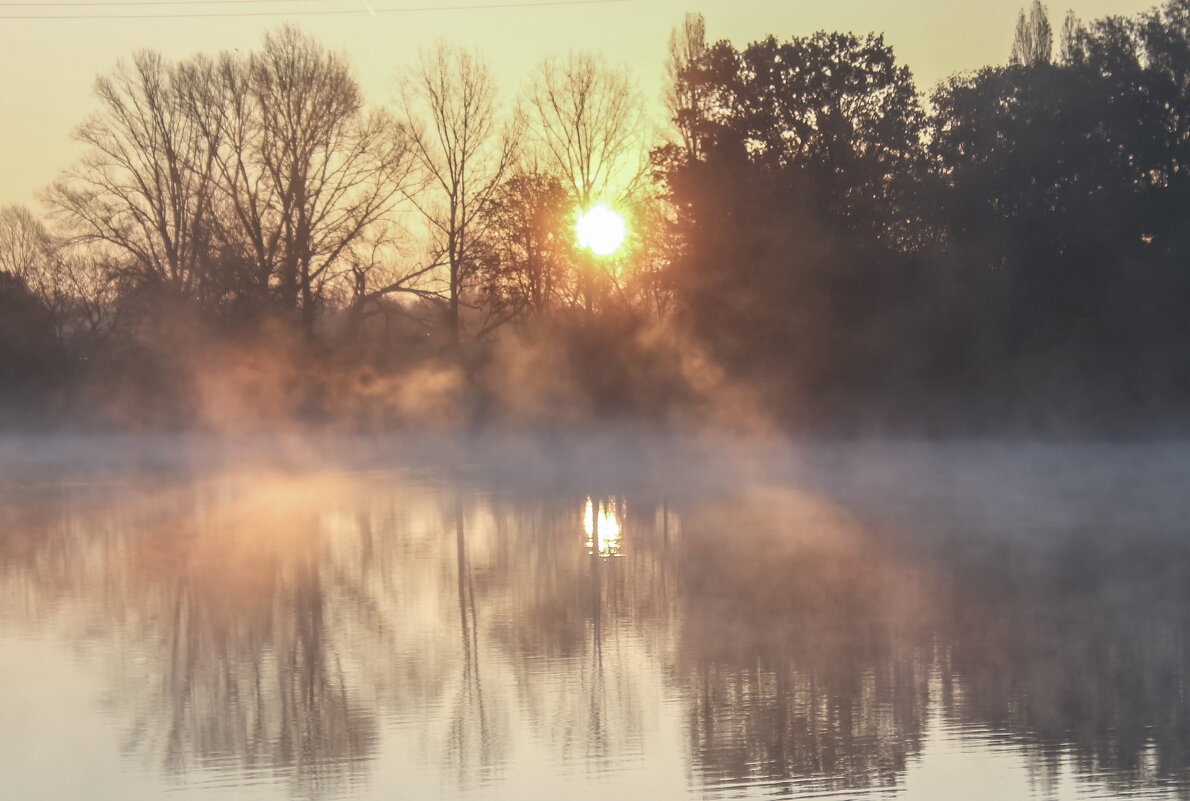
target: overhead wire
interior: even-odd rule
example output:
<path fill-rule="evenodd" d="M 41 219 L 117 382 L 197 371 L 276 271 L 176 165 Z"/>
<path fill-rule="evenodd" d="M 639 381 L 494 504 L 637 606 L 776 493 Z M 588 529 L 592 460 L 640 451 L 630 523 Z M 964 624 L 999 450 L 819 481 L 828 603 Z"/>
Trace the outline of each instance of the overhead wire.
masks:
<path fill-rule="evenodd" d="M 138 14 L 73 13 L 65 14 L 0 14 L 0 21 L 31 20 L 111 20 L 231 18 L 366 15 L 524 9 L 548 7 L 556 8 L 630 3 L 637 0 L 528 0 L 524 2 L 502 2 L 483 4 L 472 3 L 449 5 L 388 7 L 375 7 L 370 2 L 359 8 L 339 9 L 316 9 L 241 11 L 220 11 L 205 13 L 176 13 L 162 12 Z M 111 6 L 164 5 L 179 6 L 234 3 L 235 0 L 151 0 L 141 3 L 105 2 L 81 4 L 63 3 L 60 6 Z M 286 2 L 287 0 L 243 0 L 245 4 L 261 2 Z M 0 7 L 26 6 L 31 4 L 19 3 L 0 3 Z M 289 2 L 315 2 L 318 0 L 288 0 Z M 41 7 L 49 4 L 33 4 Z"/>
<path fill-rule="evenodd" d="M 95 2 L 82 2 L 75 0 L 68 2 L 59 2 L 55 1 L 42 2 L 0 2 L 0 8 L 9 7 L 82 7 L 86 8 L 109 7 L 166 6 L 239 5 L 255 5 L 275 3 L 302 3 L 327 2 L 327 0 L 114 0 L 99 0 Z"/>

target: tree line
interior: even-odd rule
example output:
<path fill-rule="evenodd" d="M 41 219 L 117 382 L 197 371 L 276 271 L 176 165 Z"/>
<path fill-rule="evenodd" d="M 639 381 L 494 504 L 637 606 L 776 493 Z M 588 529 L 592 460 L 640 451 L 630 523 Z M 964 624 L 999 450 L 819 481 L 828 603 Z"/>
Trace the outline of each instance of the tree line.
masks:
<path fill-rule="evenodd" d="M 173 60 L 144 50 L 95 81 L 96 109 L 74 133 L 86 154 L 42 193 L 43 218 L 20 206 L 0 209 L 0 371 L 9 410 L 55 408 L 70 416 L 101 387 L 112 398 L 137 388 L 174 423 L 186 422 L 189 368 L 213 342 L 246 346 L 310 375 L 346 365 L 391 376 L 432 361 L 457 368 L 470 417 L 500 414 L 505 400 L 493 376 L 552 373 L 534 409 L 569 403 L 605 415 L 661 415 L 733 381 L 753 389 L 774 418 L 801 427 L 1114 425 L 1118 420 L 1179 420 L 1190 403 L 1189 272 L 1190 0 L 1171 0 L 1148 13 L 1083 22 L 1068 14 L 1056 38 L 1040 1 L 1020 14 L 1005 64 L 951 76 L 925 97 L 882 36 L 826 32 L 738 45 L 708 41 L 702 15 L 688 14 L 671 36 L 667 69 L 668 134 L 650 129 L 644 104 L 626 73 L 585 52 L 545 60 L 515 98 L 502 98 L 480 54 L 440 44 L 400 75 L 396 100 L 385 110 L 367 106 L 347 59 L 288 26 L 267 35 L 257 51 Z M 601 201 L 629 219 L 630 240 L 611 258 L 581 251 L 572 232 L 577 213 Z"/>

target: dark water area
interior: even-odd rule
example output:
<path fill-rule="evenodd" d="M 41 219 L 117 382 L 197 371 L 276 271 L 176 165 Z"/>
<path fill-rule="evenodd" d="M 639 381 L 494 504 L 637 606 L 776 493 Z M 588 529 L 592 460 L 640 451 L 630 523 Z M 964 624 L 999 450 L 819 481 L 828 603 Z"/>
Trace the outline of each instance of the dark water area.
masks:
<path fill-rule="evenodd" d="M 1187 664 L 1190 620 L 1190 446 L 1179 443 L 1097 444 L 679 442 L 629 435 L 617 438 L 355 446 L 332 453 L 326 443 L 218 446 L 162 441 L 9 439 L 0 448 L 0 777 L 6 799 L 256 798 L 581 799 L 820 798 L 977 799 L 1190 798 L 1190 729 Z"/>

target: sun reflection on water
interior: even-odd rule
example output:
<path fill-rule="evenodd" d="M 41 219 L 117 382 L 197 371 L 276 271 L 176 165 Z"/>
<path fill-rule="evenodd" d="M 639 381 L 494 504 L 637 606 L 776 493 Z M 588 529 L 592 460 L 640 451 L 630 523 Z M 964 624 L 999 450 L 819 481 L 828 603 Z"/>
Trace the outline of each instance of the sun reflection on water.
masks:
<path fill-rule="evenodd" d="M 620 519 L 625 505 L 613 498 L 606 501 L 600 499 L 597 506 L 589 495 L 585 503 L 584 519 L 584 528 L 586 535 L 586 547 L 589 554 L 607 558 L 621 556 L 622 536 L 622 527 Z"/>

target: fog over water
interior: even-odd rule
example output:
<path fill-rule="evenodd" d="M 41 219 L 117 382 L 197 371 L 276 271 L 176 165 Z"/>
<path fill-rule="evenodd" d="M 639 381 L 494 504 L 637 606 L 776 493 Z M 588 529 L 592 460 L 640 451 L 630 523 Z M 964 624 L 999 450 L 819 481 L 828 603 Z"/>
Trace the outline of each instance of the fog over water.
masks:
<path fill-rule="evenodd" d="M 1040 0 L 1003 19 L 1001 57 L 927 84 L 883 15 L 909 19 L 898 5 L 850 31 L 803 16 L 792 29 L 744 30 L 728 21 L 740 9 L 673 14 L 671 35 L 655 28 L 654 73 L 664 83 L 665 121 L 593 27 L 572 25 L 560 39 L 527 24 L 531 16 L 617 17 L 631 4 L 492 1 L 487 9 L 394 7 L 367 10 L 400 25 L 403 15 L 517 20 L 515 78 L 460 28 L 420 54 L 412 29 L 385 41 L 386 98 L 377 94 L 366 46 L 343 47 L 332 20 L 351 9 L 287 9 L 316 27 L 266 23 L 272 12 L 234 10 L 232 0 L 147 0 L 146 19 L 260 16 L 227 36 L 110 45 L 126 55 L 94 70 L 94 94 L 77 115 L 72 159 L 46 178 L 38 209 L 0 205 L 0 799 L 1190 799 L 1190 0 L 1167 0 L 1151 11 L 1103 17 L 1098 1 L 1053 18 Z M 61 12 L 0 17 L 32 28 L 69 19 L 123 24 L 138 14 L 59 3 Z M 747 28 L 786 16 L 789 3 L 766 6 Z"/>
<path fill-rule="evenodd" d="M 1190 628 L 1190 540 L 1186 537 L 1190 448 L 1184 444 L 806 442 L 708 437 L 679 439 L 626 430 L 571 435 L 392 439 L 8 438 L 0 442 L 0 766 L 8 796 L 25 799 L 155 798 L 168 789 L 188 798 L 975 798 L 1189 798 L 1190 786 L 1186 633 Z"/>

